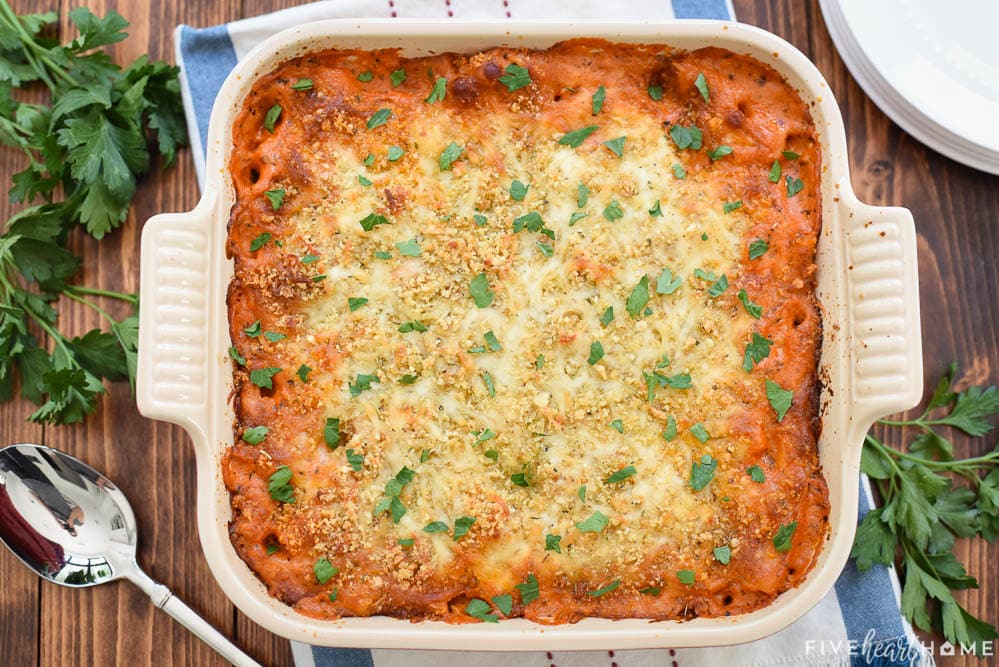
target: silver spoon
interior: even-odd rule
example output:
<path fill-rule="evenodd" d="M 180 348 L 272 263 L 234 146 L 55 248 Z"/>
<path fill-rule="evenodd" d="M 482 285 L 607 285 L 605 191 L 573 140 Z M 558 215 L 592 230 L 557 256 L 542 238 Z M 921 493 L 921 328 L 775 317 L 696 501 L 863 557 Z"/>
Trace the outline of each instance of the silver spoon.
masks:
<path fill-rule="evenodd" d="M 163 586 L 152 579 L 140 569 L 136 560 L 137 531 L 134 514 L 124 494 L 108 479 L 76 458 L 47 447 L 20 443 L 0 450 L 0 540 L 25 564 L 46 580 L 69 587 L 88 587 L 121 578 L 129 579 L 151 598 L 153 602 L 230 662 L 240 667 L 259 665 Z"/>

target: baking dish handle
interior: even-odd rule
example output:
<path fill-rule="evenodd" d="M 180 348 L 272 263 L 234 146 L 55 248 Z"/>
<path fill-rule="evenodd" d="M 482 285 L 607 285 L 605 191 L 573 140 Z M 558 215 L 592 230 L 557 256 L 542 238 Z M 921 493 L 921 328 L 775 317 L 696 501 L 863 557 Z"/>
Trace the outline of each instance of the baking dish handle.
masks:
<path fill-rule="evenodd" d="M 914 407 L 919 402 L 923 391 L 923 372 L 915 226 L 911 212 L 904 208 L 870 206 L 856 202 L 850 208 L 846 238 L 847 288 L 850 292 L 848 319 L 852 344 L 851 382 L 854 423 L 866 431 L 876 419 Z"/>
<path fill-rule="evenodd" d="M 196 444 L 205 442 L 208 413 L 207 392 L 209 378 L 208 341 L 208 317 L 212 207 L 205 197 L 196 209 L 188 213 L 157 215 L 146 222 L 142 233 L 141 258 L 139 336 L 136 397 L 139 410 L 146 417 L 172 422 L 186 428 Z"/>

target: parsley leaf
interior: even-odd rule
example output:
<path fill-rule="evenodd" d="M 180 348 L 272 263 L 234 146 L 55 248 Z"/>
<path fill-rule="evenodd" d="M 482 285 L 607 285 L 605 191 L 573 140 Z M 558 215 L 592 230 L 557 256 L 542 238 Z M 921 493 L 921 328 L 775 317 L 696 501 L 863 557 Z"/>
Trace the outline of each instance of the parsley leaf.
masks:
<path fill-rule="evenodd" d="M 603 327 L 608 326 L 614 319 L 614 314 L 613 307 L 608 307 L 603 313 L 600 317 L 600 321 Z"/>
<path fill-rule="evenodd" d="M 616 579 L 605 586 L 596 590 L 587 592 L 587 595 L 593 597 L 600 597 L 615 590 L 620 586 L 621 582 L 619 579 Z"/>
<path fill-rule="evenodd" d="M 682 278 L 679 276 L 674 277 L 669 268 L 664 268 L 657 279 L 656 286 L 656 293 L 668 295 L 675 293 L 682 286 Z"/>
<path fill-rule="evenodd" d="M 324 439 L 329 449 L 334 450 L 339 446 L 341 437 L 340 426 L 340 418 L 327 418 L 324 428 Z"/>
<path fill-rule="evenodd" d="M 282 113 L 282 107 L 276 104 L 269 108 L 265 116 L 264 122 L 264 126 L 270 133 L 274 132 L 276 122 L 278 121 Z"/>
<path fill-rule="evenodd" d="M 667 425 L 662 435 L 665 441 L 670 442 L 676 438 L 677 434 L 677 424 L 674 416 L 670 415 L 667 419 Z"/>
<path fill-rule="evenodd" d="M 395 145 L 390 145 L 387 151 L 387 157 L 388 161 L 393 162 L 397 161 L 403 157 L 405 153 L 404 149 L 401 148 Z"/>
<path fill-rule="evenodd" d="M 638 317 L 647 305 L 649 299 L 648 280 L 648 276 L 643 276 L 630 293 L 626 301 L 626 310 L 633 319 Z"/>
<path fill-rule="evenodd" d="M 702 134 L 699 128 L 693 125 L 686 127 L 678 124 L 672 126 L 670 130 L 670 135 L 679 150 L 690 148 L 698 151 L 702 146 Z"/>
<path fill-rule="evenodd" d="M 751 342 L 748 344 L 744 355 L 743 368 L 746 372 L 750 372 L 754 366 L 769 356 L 771 346 L 774 342 L 753 331 Z"/>
<path fill-rule="evenodd" d="M 405 322 L 398 327 L 398 331 L 401 333 L 420 332 L 425 332 L 428 330 L 426 326 L 417 320 Z"/>
<path fill-rule="evenodd" d="M 634 466 L 629 465 L 617 471 L 608 477 L 605 481 L 605 483 L 610 484 L 619 483 L 636 474 L 637 472 Z"/>
<path fill-rule="evenodd" d="M 535 575 L 529 574 L 524 582 L 515 586 L 521 596 L 522 605 L 526 605 L 540 597 L 539 583 Z"/>
<path fill-rule="evenodd" d="M 312 79 L 306 78 L 301 78 L 291 85 L 291 89 L 300 91 L 312 89 L 314 84 Z"/>
<path fill-rule="evenodd" d="M 507 594 L 493 596 L 491 599 L 492 601 L 504 616 L 509 616 L 512 611 L 512 607 L 513 599 L 511 595 Z"/>
<path fill-rule="evenodd" d="M 681 583 L 689 586 L 694 584 L 696 580 L 696 576 L 694 571 L 685 569 L 680 569 L 682 570 L 677 571 L 677 577 Z"/>
<path fill-rule="evenodd" d="M 359 221 L 359 223 L 364 231 L 371 231 L 375 226 L 382 225 L 391 224 L 385 216 L 379 214 L 371 213 Z"/>
<path fill-rule="evenodd" d="M 407 77 L 406 73 L 404 69 L 400 69 L 391 72 L 390 76 L 391 86 L 396 87 L 400 85 L 405 81 Z"/>
<path fill-rule="evenodd" d="M 273 389 L 272 378 L 282 370 L 276 367 L 266 367 L 251 371 L 250 376 L 250 381 L 259 387 L 266 389 Z"/>
<path fill-rule="evenodd" d="M 370 390 L 372 382 L 380 383 L 380 379 L 376 375 L 362 374 L 357 374 L 354 382 L 349 384 L 348 386 L 351 397 L 356 398 L 364 391 Z"/>
<path fill-rule="evenodd" d="M 762 307 L 751 301 L 745 289 L 740 289 L 737 296 L 742 303 L 745 309 L 750 316 L 756 319 L 760 318 L 762 314 Z"/>
<path fill-rule="evenodd" d="M 717 466 L 717 461 L 711 456 L 706 454 L 701 457 L 700 462 L 693 461 L 689 483 L 690 487 L 695 491 L 699 491 L 703 489 L 713 480 Z"/>
<path fill-rule="evenodd" d="M 757 259 L 765 254 L 769 248 L 768 242 L 763 239 L 756 239 L 750 243 L 748 253 L 749 259 L 753 260 Z"/>
<path fill-rule="evenodd" d="M 733 153 L 733 149 L 726 145 L 720 145 L 713 150 L 709 150 L 707 153 L 711 161 L 716 161 Z"/>
<path fill-rule="evenodd" d="M 366 124 L 367 128 L 371 130 L 386 124 L 392 115 L 392 111 L 387 108 L 382 108 L 375 112 L 368 120 Z"/>
<path fill-rule="evenodd" d="M 600 113 L 606 98 L 606 87 L 601 84 L 593 94 L 591 99 L 592 109 L 592 115 L 596 115 Z"/>
<path fill-rule="evenodd" d="M 457 542 L 469 532 L 472 526 L 476 521 L 475 517 L 463 516 L 455 520 L 453 536 L 453 540 Z"/>
<path fill-rule="evenodd" d="M 278 188 L 265 191 L 264 193 L 270 204 L 271 204 L 272 210 L 277 211 L 283 203 L 286 193 L 286 191 L 282 188 Z"/>
<path fill-rule="evenodd" d="M 238 364 L 245 367 L 246 363 L 246 359 L 242 356 L 234 346 L 230 346 L 229 351 L 230 357 Z"/>
<path fill-rule="evenodd" d="M 600 361 L 605 355 L 604 349 L 600 341 L 594 341 L 591 345 L 588 359 L 587 361 L 590 366 L 594 365 Z"/>
<path fill-rule="evenodd" d="M 624 427 L 622 419 L 616 419 L 610 422 L 609 426 L 620 433 L 624 433 Z"/>
<path fill-rule="evenodd" d="M 767 378 L 766 383 L 766 394 L 768 399 L 776 414 L 778 422 L 782 421 L 786 413 L 792 404 L 793 392 L 784 389 L 778 384 Z"/>
<path fill-rule="evenodd" d="M 597 125 L 593 125 L 569 132 L 562 136 L 558 141 L 559 144 L 575 148 L 579 147 L 586 139 L 598 129 Z"/>
<path fill-rule="evenodd" d="M 626 140 L 626 136 L 621 136 L 611 140 L 602 143 L 612 152 L 619 157 L 623 157 L 623 152 L 624 144 Z"/>
<path fill-rule="evenodd" d="M 348 307 L 351 312 L 355 311 L 369 303 L 369 299 L 365 297 L 348 297 Z"/>
<path fill-rule="evenodd" d="M 727 545 L 716 547 L 713 550 L 713 554 L 716 560 L 721 563 L 726 565 L 729 564 L 731 557 L 731 548 Z"/>
<path fill-rule="evenodd" d="M 608 525 L 609 519 L 600 512 L 596 510 L 591 516 L 584 520 L 575 524 L 576 528 L 581 532 L 586 532 L 599 533 Z"/>
<path fill-rule="evenodd" d="M 453 163 L 461 156 L 465 149 L 452 141 L 442 152 L 439 157 L 439 166 L 441 171 L 446 171 L 451 170 Z"/>
<path fill-rule="evenodd" d="M 425 99 L 425 103 L 432 104 L 443 101 L 446 96 L 446 89 L 448 81 L 445 77 L 438 77 L 435 82 L 429 96 Z"/>
<path fill-rule="evenodd" d="M 647 89 L 648 94 L 650 98 L 656 101 L 661 101 L 663 97 L 663 90 L 662 86 L 658 86 L 650 85 Z"/>
<path fill-rule="evenodd" d="M 441 533 L 448 532 L 449 529 L 447 524 L 441 521 L 435 521 L 426 525 L 423 529 L 424 532 L 433 534 L 436 533 Z"/>
<path fill-rule="evenodd" d="M 799 178 L 793 178 L 790 176 L 786 176 L 786 189 L 788 198 L 792 198 L 803 189 L 803 181 Z"/>
<path fill-rule="evenodd" d="M 490 397 L 495 397 L 496 392 L 495 387 L 495 383 L 493 377 L 491 373 L 487 371 L 484 371 L 480 374 L 487 392 Z"/>
<path fill-rule="evenodd" d="M 689 428 L 690 432 L 697 440 L 703 444 L 711 437 L 702 423 L 696 423 Z"/>
<path fill-rule="evenodd" d="M 793 151 L 782 151 L 782 155 L 789 160 L 797 160 L 801 155 Z"/>
<path fill-rule="evenodd" d="M 498 618 L 494 612 L 492 612 L 492 607 L 486 601 L 476 598 L 472 598 L 465 607 L 465 612 L 470 616 L 479 620 L 490 623 L 498 623 Z"/>
<path fill-rule="evenodd" d="M 272 235 L 268 232 L 264 232 L 253 239 L 250 244 L 249 248 L 251 252 L 255 252 L 272 240 Z"/>
<path fill-rule="evenodd" d="M 781 176 L 782 172 L 781 167 L 779 160 L 775 159 L 768 175 L 768 180 L 773 183 L 779 183 Z"/>
<path fill-rule="evenodd" d="M 417 257 L 421 255 L 421 249 L 416 237 L 404 242 L 395 244 L 402 256 Z"/>
<path fill-rule="evenodd" d="M 560 554 L 562 554 L 560 544 L 562 538 L 560 535 L 550 534 L 546 534 L 545 539 L 545 551 L 553 551 Z"/>
<path fill-rule="evenodd" d="M 772 543 L 778 552 L 786 552 L 790 550 L 792 545 L 792 539 L 797 527 L 797 521 L 792 521 L 791 523 L 782 525 L 772 539 Z"/>
<path fill-rule="evenodd" d="M 494 332 L 490 330 L 485 333 L 484 336 L 486 343 L 491 351 L 499 351 L 503 349 Z"/>
<path fill-rule="evenodd" d="M 492 304 L 494 297 L 494 293 L 489 287 L 489 282 L 486 273 L 483 272 L 478 274 L 470 281 L 469 292 L 478 308 L 485 308 Z"/>
<path fill-rule="evenodd" d="M 373 80 L 374 76 L 370 69 L 360 73 L 356 77 L 358 81 L 363 82 L 369 82 Z"/>
<path fill-rule="evenodd" d="M 742 208 L 743 204 L 741 200 L 730 202 L 723 202 L 723 212 L 726 214 L 739 209 Z"/>
<path fill-rule="evenodd" d="M 612 200 L 604 209 L 602 213 L 607 220 L 612 222 L 622 218 L 624 214 L 622 209 L 618 201 Z"/>
<path fill-rule="evenodd" d="M 258 445 L 264 440 L 269 432 L 269 427 L 262 425 L 246 428 L 241 436 L 243 441 L 244 441 L 251 445 Z"/>
<path fill-rule="evenodd" d="M 678 180 L 685 180 L 687 173 L 681 164 L 677 163 L 672 165 L 671 169 L 675 178 Z"/>
<path fill-rule="evenodd" d="M 751 480 L 757 483 L 762 483 L 766 481 L 765 475 L 761 468 L 757 464 L 746 469 L 746 471 L 749 476 Z"/>
<path fill-rule="evenodd" d="M 530 84 L 532 80 L 528 69 L 516 64 L 512 63 L 505 68 L 505 74 L 499 78 L 499 81 L 507 87 L 508 92 L 513 92 Z"/>
<path fill-rule="evenodd" d="M 293 475 L 291 469 L 286 465 L 282 465 L 277 468 L 268 479 L 268 491 L 271 498 L 279 502 L 286 503 L 295 503 L 294 490 L 290 483 Z"/>
<path fill-rule="evenodd" d="M 580 182 L 577 187 L 577 208 L 581 208 L 585 207 L 587 203 L 590 190 L 584 183 Z"/>
<path fill-rule="evenodd" d="M 703 98 L 705 103 L 709 103 L 709 91 L 705 76 L 701 73 L 699 73 L 694 82 L 695 87 Z"/>
<path fill-rule="evenodd" d="M 522 201 L 526 196 L 529 186 L 518 180 L 514 180 L 511 184 L 509 191 L 511 198 L 516 201 Z"/>

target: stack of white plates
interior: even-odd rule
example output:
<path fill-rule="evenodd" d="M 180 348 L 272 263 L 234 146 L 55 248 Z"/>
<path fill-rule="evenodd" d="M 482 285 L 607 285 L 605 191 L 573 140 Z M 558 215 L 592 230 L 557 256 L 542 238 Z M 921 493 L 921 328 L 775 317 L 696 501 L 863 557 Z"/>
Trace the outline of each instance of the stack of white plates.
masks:
<path fill-rule="evenodd" d="M 831 36 L 848 69 L 869 97 L 898 125 L 924 144 L 955 160 L 984 171 L 999 175 L 999 31 L 999 0 L 819 0 Z"/>

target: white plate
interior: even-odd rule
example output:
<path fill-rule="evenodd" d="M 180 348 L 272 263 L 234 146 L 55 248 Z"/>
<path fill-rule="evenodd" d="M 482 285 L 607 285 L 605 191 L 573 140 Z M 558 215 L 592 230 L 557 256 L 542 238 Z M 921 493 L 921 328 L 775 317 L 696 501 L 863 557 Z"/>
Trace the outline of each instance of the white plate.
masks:
<path fill-rule="evenodd" d="M 999 22 L 999 3 L 994 0 L 877 0 L 820 0 L 820 5 L 833 41 L 850 71 L 867 94 L 891 119 L 921 142 L 956 161 L 999 175 L 999 41 L 993 33 Z"/>

